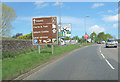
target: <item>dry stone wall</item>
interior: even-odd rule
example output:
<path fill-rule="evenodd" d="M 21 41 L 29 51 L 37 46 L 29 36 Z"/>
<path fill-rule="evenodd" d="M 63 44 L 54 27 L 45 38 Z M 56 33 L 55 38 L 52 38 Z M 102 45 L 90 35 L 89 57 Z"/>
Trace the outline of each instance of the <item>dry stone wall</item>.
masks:
<path fill-rule="evenodd" d="M 33 40 L 29 40 L 15 39 L 2 39 L 2 52 L 4 53 L 5 52 L 10 53 L 8 52 L 13 52 L 24 51 L 24 50 L 37 48 L 37 46 L 33 46 L 32 41 Z"/>

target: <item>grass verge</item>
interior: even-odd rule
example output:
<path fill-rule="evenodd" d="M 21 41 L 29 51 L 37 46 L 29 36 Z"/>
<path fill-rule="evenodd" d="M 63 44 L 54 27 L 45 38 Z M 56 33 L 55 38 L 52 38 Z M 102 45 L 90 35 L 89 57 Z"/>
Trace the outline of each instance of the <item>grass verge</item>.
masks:
<path fill-rule="evenodd" d="M 51 48 L 46 48 L 45 50 L 41 51 L 40 55 L 38 52 L 31 53 L 27 55 L 19 56 L 15 58 L 13 58 L 9 60 L 3 60 L 2 63 L 2 75 L 3 73 L 2 78 L 3 80 L 8 79 L 12 79 L 19 75 L 24 73 L 44 63 L 57 56 L 59 56 L 63 54 L 71 51 L 75 49 L 80 48 L 80 44 L 70 44 L 72 45 L 63 46 L 61 49 L 59 46 L 55 45 L 54 48 L 54 53 L 52 56 L 51 52 Z M 91 45 L 91 43 L 87 44 L 88 45 L 84 44 L 82 45 L 84 46 Z M 36 51 L 38 50 L 36 49 L 35 49 Z"/>

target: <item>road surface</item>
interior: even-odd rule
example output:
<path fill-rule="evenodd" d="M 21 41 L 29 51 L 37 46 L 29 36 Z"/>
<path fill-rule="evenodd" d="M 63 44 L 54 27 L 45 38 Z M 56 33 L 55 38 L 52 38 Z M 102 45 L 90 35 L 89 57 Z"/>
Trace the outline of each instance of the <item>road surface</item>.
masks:
<path fill-rule="evenodd" d="M 118 48 L 105 48 L 103 44 L 96 44 L 98 45 L 94 45 L 82 48 L 73 53 L 70 54 L 60 59 L 59 59 L 53 63 L 50 64 L 46 66 L 42 69 L 25 78 L 24 80 L 118 80 Z"/>

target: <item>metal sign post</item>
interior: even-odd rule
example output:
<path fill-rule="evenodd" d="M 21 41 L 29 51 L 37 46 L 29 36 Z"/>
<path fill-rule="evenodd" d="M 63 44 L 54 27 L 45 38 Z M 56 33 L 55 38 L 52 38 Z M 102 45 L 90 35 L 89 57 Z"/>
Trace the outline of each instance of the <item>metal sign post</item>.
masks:
<path fill-rule="evenodd" d="M 38 53 L 40 53 L 40 45 L 38 45 Z"/>
<path fill-rule="evenodd" d="M 53 54 L 53 43 L 52 45 L 52 56 Z"/>
<path fill-rule="evenodd" d="M 87 33 L 85 33 L 84 39 L 86 40 L 85 42 L 87 45 L 87 40 L 89 37 Z"/>

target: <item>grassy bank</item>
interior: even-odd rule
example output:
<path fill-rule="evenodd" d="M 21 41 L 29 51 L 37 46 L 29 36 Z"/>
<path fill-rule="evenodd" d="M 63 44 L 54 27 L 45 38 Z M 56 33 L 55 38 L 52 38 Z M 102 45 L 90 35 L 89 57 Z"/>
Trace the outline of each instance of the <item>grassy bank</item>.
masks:
<path fill-rule="evenodd" d="M 3 79 L 8 79 L 13 78 L 17 76 L 30 70 L 31 69 L 36 67 L 48 61 L 57 56 L 63 55 L 63 54 L 71 51 L 75 49 L 80 48 L 80 44 L 74 44 L 76 45 L 71 45 L 63 46 L 61 49 L 59 46 L 55 45 L 54 48 L 54 53 L 52 56 L 51 52 L 51 48 L 45 48 L 45 50 L 41 51 L 40 55 L 37 51 L 37 49 L 33 50 L 37 52 L 27 54 L 27 55 L 18 56 L 14 58 L 12 58 L 8 60 L 3 60 L 2 64 L 3 66 L 2 70 L 3 74 L 3 76 L 2 74 Z M 83 44 L 83 46 L 87 46 L 85 45 L 87 44 Z M 88 44 L 87 45 L 91 45 L 90 43 Z M 24 54 L 23 52 L 22 54 Z"/>

